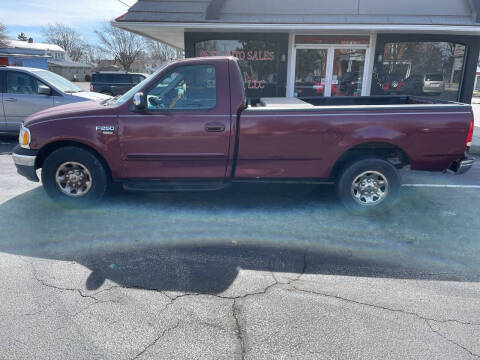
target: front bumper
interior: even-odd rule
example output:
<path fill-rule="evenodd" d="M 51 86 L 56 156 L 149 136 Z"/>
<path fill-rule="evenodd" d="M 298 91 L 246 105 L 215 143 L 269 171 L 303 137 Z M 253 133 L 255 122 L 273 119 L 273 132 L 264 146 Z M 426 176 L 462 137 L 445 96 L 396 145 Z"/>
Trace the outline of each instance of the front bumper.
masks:
<path fill-rule="evenodd" d="M 455 173 L 458 174 L 463 174 L 470 170 L 473 165 L 474 165 L 475 159 L 475 158 L 468 156 L 456 161 L 451 165 L 449 169 Z"/>
<path fill-rule="evenodd" d="M 35 163 L 38 150 L 25 149 L 17 145 L 13 150 L 12 154 L 12 158 L 16 166 L 18 173 L 23 176 L 30 180 L 35 182 L 39 182 L 36 172 Z"/>

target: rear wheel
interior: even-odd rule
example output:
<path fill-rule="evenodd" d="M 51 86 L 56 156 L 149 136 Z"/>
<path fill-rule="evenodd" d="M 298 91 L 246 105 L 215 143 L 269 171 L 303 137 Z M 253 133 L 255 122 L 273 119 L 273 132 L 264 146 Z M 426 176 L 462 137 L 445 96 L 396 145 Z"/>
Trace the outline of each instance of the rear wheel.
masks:
<path fill-rule="evenodd" d="M 110 183 L 109 177 L 104 165 L 93 152 L 77 147 L 63 147 L 52 152 L 45 160 L 42 167 L 42 182 L 46 192 L 51 198 L 65 206 L 74 207 L 83 207 L 98 201 L 102 198 L 107 191 Z"/>
<path fill-rule="evenodd" d="M 389 210 L 395 203 L 398 197 L 400 185 L 400 177 L 395 167 L 389 162 L 383 159 L 377 158 L 364 158 L 346 164 L 341 171 L 337 179 L 336 186 L 338 196 L 345 207 L 350 211 L 356 214 L 363 215 L 375 215 Z"/>

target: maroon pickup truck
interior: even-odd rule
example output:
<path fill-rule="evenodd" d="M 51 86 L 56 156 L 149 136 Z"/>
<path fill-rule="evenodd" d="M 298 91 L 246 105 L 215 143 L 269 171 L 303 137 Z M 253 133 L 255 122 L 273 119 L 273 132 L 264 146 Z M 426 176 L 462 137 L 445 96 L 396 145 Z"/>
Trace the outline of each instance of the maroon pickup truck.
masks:
<path fill-rule="evenodd" d="M 42 168 L 41 176 L 44 188 L 51 197 L 68 205 L 81 205 L 102 198 L 113 182 L 121 182 L 126 190 L 149 191 L 219 190 L 232 183 L 241 181 L 318 183 L 334 181 L 340 200 L 351 210 L 362 213 L 383 211 L 393 204 L 401 184 L 397 169 L 408 165 L 415 170 L 466 172 L 474 162 L 467 154 L 473 131 L 473 118 L 471 105 L 407 96 L 355 97 L 310 99 L 266 98 L 247 101 L 241 73 L 236 59 L 231 57 L 213 57 L 183 60 L 167 65 L 122 96 L 102 102 L 87 102 L 56 107 L 32 115 L 24 122 L 13 158 L 19 173 L 34 181 L 38 181 L 36 170 Z"/>

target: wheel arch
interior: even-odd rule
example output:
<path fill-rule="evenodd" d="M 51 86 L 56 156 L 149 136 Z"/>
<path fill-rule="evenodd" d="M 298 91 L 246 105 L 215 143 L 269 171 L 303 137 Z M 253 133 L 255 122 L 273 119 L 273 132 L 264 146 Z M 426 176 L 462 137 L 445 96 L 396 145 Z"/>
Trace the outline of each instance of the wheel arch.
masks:
<path fill-rule="evenodd" d="M 42 167 L 45 160 L 52 152 L 60 148 L 65 147 L 74 147 L 81 148 L 90 152 L 96 156 L 105 168 L 110 179 L 112 179 L 112 172 L 107 162 L 103 156 L 95 149 L 93 147 L 78 141 L 70 140 L 57 140 L 44 145 L 38 152 L 36 157 L 35 164 L 35 168 L 37 169 Z"/>
<path fill-rule="evenodd" d="M 398 146 L 385 141 L 374 141 L 370 142 L 366 142 L 358 144 L 348 149 L 337 159 L 332 168 L 330 175 L 331 178 L 336 178 L 344 165 L 354 160 L 369 157 L 369 156 L 374 157 L 381 158 L 390 162 L 397 168 L 401 168 L 409 164 L 410 164 L 410 158 L 404 150 Z"/>

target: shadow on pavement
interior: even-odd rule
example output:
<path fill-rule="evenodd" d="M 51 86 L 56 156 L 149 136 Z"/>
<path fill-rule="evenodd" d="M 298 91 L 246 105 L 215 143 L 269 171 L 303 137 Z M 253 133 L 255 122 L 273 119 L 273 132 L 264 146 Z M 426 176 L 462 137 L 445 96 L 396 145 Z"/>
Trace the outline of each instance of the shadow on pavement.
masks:
<path fill-rule="evenodd" d="M 451 211 L 452 198 L 445 199 L 421 190 L 408 190 L 397 209 L 379 218 L 366 218 L 351 216 L 338 205 L 331 186 L 321 188 L 278 185 L 241 185 L 222 192 L 191 193 L 131 194 L 121 192 L 110 196 L 98 207 L 80 210 L 66 210 L 52 203 L 40 188 L 26 192 L 0 205 L 0 251 L 13 254 L 78 262 L 93 271 L 85 282 L 88 289 L 98 289 L 107 278 L 125 287 L 204 293 L 220 293 L 229 287 L 241 269 L 295 273 L 327 274 L 391 278 L 478 281 L 480 272 L 478 234 L 478 220 L 465 230 L 465 222 L 471 219 L 471 209 L 459 206 Z M 480 205 L 478 195 L 472 206 Z"/>
<path fill-rule="evenodd" d="M 0 155 L 5 154 L 9 154 L 18 143 L 18 137 L 16 136 L 4 135 L 0 135 Z"/>

